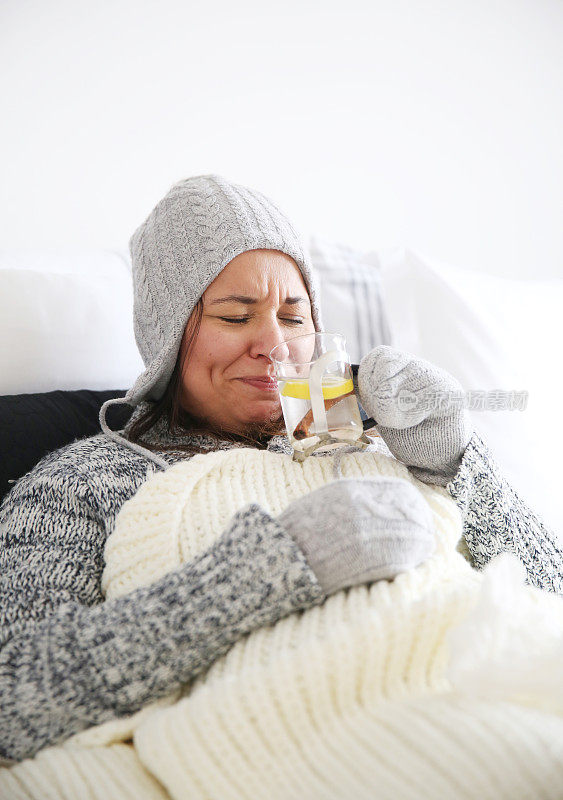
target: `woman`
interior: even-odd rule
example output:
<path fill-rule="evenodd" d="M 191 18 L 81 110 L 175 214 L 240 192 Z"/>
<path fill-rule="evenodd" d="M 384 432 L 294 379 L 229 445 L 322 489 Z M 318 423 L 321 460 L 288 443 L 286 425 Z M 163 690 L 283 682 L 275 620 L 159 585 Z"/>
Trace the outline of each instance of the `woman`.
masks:
<path fill-rule="evenodd" d="M 110 431 L 105 421 L 106 403 L 99 414 L 103 433 L 52 452 L 14 486 L 2 505 L 0 692 L 2 696 L 0 756 L 6 761 L 24 759 L 82 729 L 134 711 L 192 679 L 249 631 L 321 602 L 338 589 L 393 576 L 418 565 L 433 552 L 432 526 L 424 502 L 407 482 L 339 480 L 293 502 L 276 518 L 254 503 L 236 513 L 219 541 L 202 555 L 147 586 L 105 603 L 101 588 L 104 546 L 120 509 L 155 472 L 198 453 L 247 446 L 290 453 L 268 354 L 276 344 L 294 335 L 323 329 L 312 272 L 295 232 L 283 214 L 264 196 L 211 174 L 176 183 L 131 238 L 135 334 L 146 368 L 123 400 L 136 408 L 123 432 Z M 480 438 L 470 430 L 463 408 L 401 410 L 395 401 L 400 392 L 450 391 L 458 386 L 443 370 L 384 346 L 365 355 L 358 374 L 362 406 L 379 422 L 379 431 L 392 454 L 405 463 L 420 480 L 445 486 L 461 509 L 465 538 L 476 567 L 481 568 L 496 553 L 510 549 L 524 561 L 530 582 L 555 592 L 563 588 L 563 558 L 552 537 L 507 484 Z"/>

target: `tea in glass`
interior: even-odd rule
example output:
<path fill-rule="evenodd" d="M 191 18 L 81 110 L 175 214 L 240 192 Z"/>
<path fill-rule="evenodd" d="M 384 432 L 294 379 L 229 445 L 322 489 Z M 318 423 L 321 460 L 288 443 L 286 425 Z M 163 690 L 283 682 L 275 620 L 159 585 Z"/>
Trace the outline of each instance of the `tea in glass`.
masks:
<path fill-rule="evenodd" d="M 294 450 L 294 456 L 300 461 L 315 450 L 333 449 L 343 444 L 370 443 L 363 434 L 363 425 L 354 389 L 352 374 L 348 356 L 345 349 L 345 339 L 342 335 L 323 332 L 295 337 L 275 347 L 270 353 L 276 373 L 281 404 L 288 435 Z"/>

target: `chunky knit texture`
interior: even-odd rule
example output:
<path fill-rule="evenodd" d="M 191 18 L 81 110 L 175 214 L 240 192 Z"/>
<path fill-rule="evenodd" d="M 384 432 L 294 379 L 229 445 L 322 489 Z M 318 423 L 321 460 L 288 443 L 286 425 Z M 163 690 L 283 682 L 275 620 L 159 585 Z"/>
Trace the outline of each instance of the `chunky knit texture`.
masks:
<path fill-rule="evenodd" d="M 9 491 L 0 510 L 0 757 L 21 759 L 97 722 L 133 713 L 149 700 L 174 691 L 180 683 L 196 675 L 257 624 L 269 624 L 258 606 L 264 598 L 255 594 L 252 583 L 240 583 L 238 565 L 241 557 L 243 570 L 256 569 L 258 577 L 281 543 L 251 534 L 246 551 L 237 554 L 233 547 L 227 566 L 218 566 L 226 551 L 213 548 L 206 563 L 185 565 L 186 581 L 181 580 L 173 573 L 163 576 L 161 587 L 139 589 L 139 596 L 133 594 L 102 604 L 101 578 L 104 546 L 122 506 L 155 471 L 152 461 L 100 435 L 79 441 L 47 456 Z M 563 555 L 554 537 L 507 483 L 483 441 L 475 434 L 470 442 L 454 480 L 446 487 L 462 513 L 464 535 L 472 563 L 481 570 L 497 552 L 513 551 L 525 566 L 529 583 L 554 592 L 563 592 Z M 270 595 L 279 599 L 269 622 L 303 605 L 319 603 L 319 587 L 296 544 L 276 528 L 287 548 L 283 571 L 296 567 L 295 581 L 271 583 Z M 217 576 L 218 568 L 231 594 L 229 608 L 232 617 L 201 608 L 196 586 L 210 584 L 205 582 L 205 576 Z M 162 425 L 145 438 L 156 444 L 175 445 L 186 439 L 173 439 Z M 233 444 L 197 436 L 197 444 L 210 450 L 232 448 Z M 273 437 L 267 451 L 291 453 L 289 442 L 285 437 Z M 187 458 L 183 453 L 160 452 L 170 465 Z M 154 665 L 182 661 L 181 674 L 175 675 L 167 666 L 154 670 Z M 208 623 L 207 638 L 194 639 L 194 627 L 202 633 Z M 155 652 L 150 656 L 146 645 L 145 630 Z M 190 575 L 204 584 L 187 585 Z"/>
<path fill-rule="evenodd" d="M 25 762 L 11 771 L 10 779 L 26 787 L 64 768 L 75 786 L 97 794 L 100 774 L 110 790 L 119 756 L 117 741 L 132 736 L 140 761 L 135 760 L 131 744 L 124 754 L 130 789 L 135 786 L 139 797 L 154 797 L 148 778 L 153 775 L 173 798 L 239 800 L 246 798 L 371 798 L 375 789 L 380 798 L 470 798 L 557 797 L 563 777 L 563 756 L 550 744 L 563 736 L 563 717 L 509 701 L 488 701 L 454 692 L 445 675 L 448 659 L 446 635 L 473 606 L 483 579 L 455 549 L 461 533 L 460 512 L 445 490 L 418 483 L 398 461 L 381 453 L 348 454 L 341 462 L 343 476 L 400 478 L 417 487 L 434 517 L 437 551 L 429 561 L 388 583 L 384 581 L 337 594 L 319 608 L 288 617 L 241 640 L 204 675 L 189 686 L 184 700 L 176 694 L 127 721 L 111 722 L 72 738 L 65 747 L 46 750 L 36 762 Z M 297 464 L 286 454 L 245 449 L 197 456 L 149 479 L 121 509 L 106 545 L 106 565 L 101 586 L 110 598 L 125 595 L 194 559 L 221 538 L 224 521 L 258 497 L 267 513 L 274 514 L 290 500 L 333 480 L 333 457 L 324 457 Z M 563 599 L 528 588 L 537 605 L 563 622 Z M 531 762 L 533 770 L 520 767 Z"/>
<path fill-rule="evenodd" d="M 433 512 L 438 552 L 429 561 L 393 580 L 351 589 L 328 599 L 322 606 L 281 620 L 272 628 L 257 631 L 239 643 L 192 686 L 187 697 L 143 720 L 134 733 L 134 743 L 143 763 L 176 798 L 219 798 L 226 800 L 328 798 L 429 798 L 471 797 L 475 798 L 558 797 L 563 780 L 563 753 L 551 745 L 563 736 L 563 707 L 555 713 L 539 713 L 533 702 L 525 707 L 509 702 L 487 702 L 452 691 L 446 676 L 448 660 L 447 634 L 473 605 L 483 579 L 455 550 L 460 531 L 457 509 L 443 490 L 423 486 L 411 478 Z M 208 515 L 202 518 L 196 511 L 212 500 L 227 473 L 232 490 L 228 502 L 246 500 L 253 495 L 257 463 L 263 462 L 261 498 L 271 512 L 288 493 L 301 492 L 303 486 L 329 479 L 330 458 L 312 462 L 307 477 L 280 455 L 238 453 L 236 476 L 229 467 L 233 454 L 223 454 L 192 490 L 185 493 L 189 465 L 179 465 L 146 485 L 146 492 L 133 499 L 118 518 L 108 564 L 128 560 L 119 545 L 131 540 L 131 532 L 155 517 L 154 534 L 166 532 L 175 550 L 189 552 L 185 525 L 179 538 L 163 517 L 162 496 L 176 497 L 184 521 L 198 518 L 198 538 L 214 537 L 220 526 Z M 342 471 L 345 476 L 378 475 L 409 478 L 402 464 L 385 456 L 362 452 L 343 458 Z M 563 628 L 563 599 L 528 588 L 536 603 Z M 535 765 L 533 770 L 521 769 L 521 762 Z M 489 642 L 488 651 L 494 652 L 498 643 Z"/>
<path fill-rule="evenodd" d="M 0 591 L 2 648 L 0 652 L 1 740 L 0 757 L 21 759 L 88 726 L 137 710 L 144 704 L 175 689 L 198 673 L 250 629 L 271 623 L 287 613 L 321 601 L 325 597 L 303 555 L 288 532 L 264 512 L 253 510 L 230 521 L 223 537 L 212 549 L 148 587 L 104 604 L 101 588 L 104 546 L 120 508 L 154 472 L 144 458 L 98 435 L 49 455 L 11 490 L 1 509 Z M 179 455 L 165 454 L 171 464 Z"/>
<path fill-rule="evenodd" d="M 278 516 L 293 501 L 334 482 L 334 457 L 329 455 L 297 462 L 287 454 L 244 448 L 237 450 L 198 455 L 154 477 L 140 488 L 133 499 L 124 505 L 117 518 L 115 528 L 106 545 L 102 590 L 108 598 L 113 598 L 130 592 L 193 559 L 212 545 L 231 517 L 240 509 L 251 503 L 261 507 L 272 516 Z M 458 509 L 447 493 L 434 487 L 425 487 L 409 475 L 407 468 L 395 459 L 375 452 L 348 453 L 342 460 L 343 478 L 368 478 L 404 481 L 416 486 L 434 512 L 431 527 L 445 523 L 441 517 L 447 517 L 447 524 L 455 525 L 454 544 L 461 538 L 461 524 Z"/>

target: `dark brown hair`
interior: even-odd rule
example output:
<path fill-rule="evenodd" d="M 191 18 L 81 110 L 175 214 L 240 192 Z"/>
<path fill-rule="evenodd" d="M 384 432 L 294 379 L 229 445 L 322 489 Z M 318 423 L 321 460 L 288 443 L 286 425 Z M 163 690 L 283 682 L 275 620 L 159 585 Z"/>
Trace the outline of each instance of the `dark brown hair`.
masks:
<path fill-rule="evenodd" d="M 142 437 L 158 422 L 163 418 L 167 423 L 168 433 L 173 436 L 184 435 L 188 437 L 193 434 L 205 434 L 223 441 L 232 441 L 263 449 L 272 435 L 286 433 L 282 416 L 270 423 L 248 424 L 243 433 L 232 433 L 214 425 L 205 419 L 192 415 L 182 407 L 182 377 L 190 352 L 199 332 L 203 311 L 203 298 L 199 298 L 186 326 L 186 337 L 181 347 L 170 379 L 162 398 L 155 402 L 135 420 L 127 434 L 129 440 L 153 451 L 184 451 L 191 454 L 208 451 L 192 443 L 168 445 L 162 444 L 156 446 L 144 441 Z"/>

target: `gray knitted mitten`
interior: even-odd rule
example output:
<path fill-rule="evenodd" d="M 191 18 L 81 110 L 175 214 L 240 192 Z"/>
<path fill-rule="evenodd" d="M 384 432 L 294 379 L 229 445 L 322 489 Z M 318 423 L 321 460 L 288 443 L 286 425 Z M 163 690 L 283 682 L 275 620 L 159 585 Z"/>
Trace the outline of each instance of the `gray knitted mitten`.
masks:
<path fill-rule="evenodd" d="M 321 487 L 291 503 L 277 518 L 291 535 L 304 553 L 324 592 L 329 595 L 340 589 L 384 579 L 391 579 L 401 572 L 415 567 L 428 558 L 435 549 L 434 528 L 431 510 L 422 496 L 409 481 L 399 478 L 380 478 L 375 480 L 362 479 L 341 479 Z"/>
<path fill-rule="evenodd" d="M 415 477 L 428 484 L 446 485 L 455 475 L 460 465 L 462 457 L 473 431 L 468 411 L 464 406 L 464 393 L 461 384 L 446 371 L 427 361 L 383 344 L 373 349 L 361 360 L 358 371 L 358 388 L 360 401 L 364 409 L 376 422 L 378 431 L 395 457 L 410 467 Z"/>

